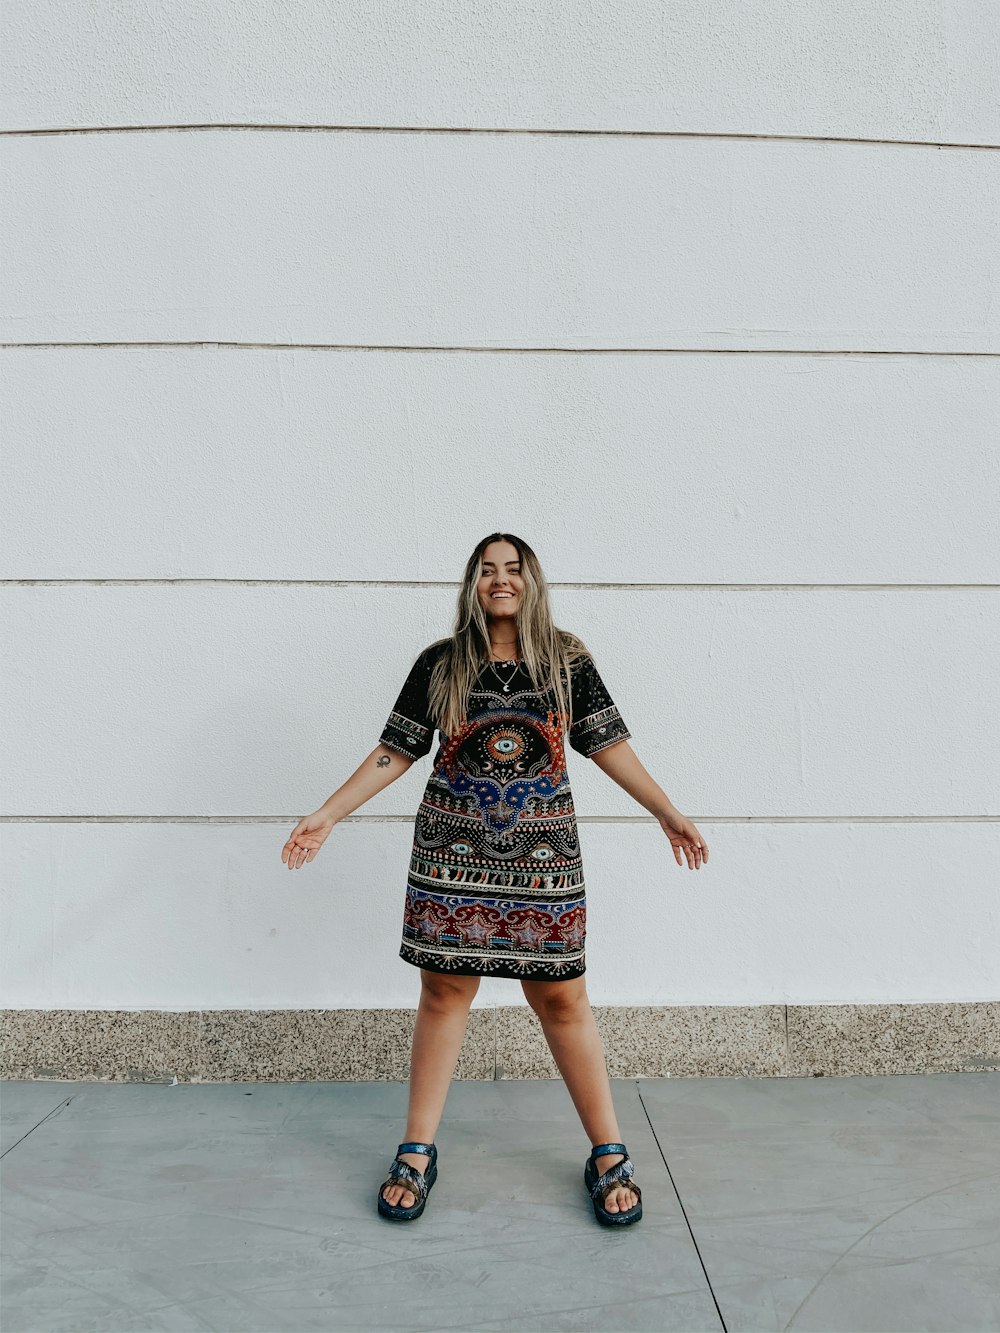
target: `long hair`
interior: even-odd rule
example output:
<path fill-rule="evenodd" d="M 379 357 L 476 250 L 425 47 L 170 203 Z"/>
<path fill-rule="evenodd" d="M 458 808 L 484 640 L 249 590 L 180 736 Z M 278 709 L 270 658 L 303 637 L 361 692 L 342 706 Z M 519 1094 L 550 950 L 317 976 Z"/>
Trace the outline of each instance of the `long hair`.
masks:
<path fill-rule="evenodd" d="M 531 679 L 533 688 L 539 692 L 552 691 L 560 721 L 567 734 L 572 724 L 572 700 L 569 685 L 571 663 L 592 654 L 580 637 L 553 624 L 547 584 L 537 556 L 527 542 L 513 534 L 495 531 L 482 539 L 467 560 L 458 594 L 454 628 L 450 637 L 437 640 L 433 646 L 445 645 L 430 676 L 428 698 L 433 723 L 446 735 L 454 735 L 464 723 L 470 691 L 483 667 L 492 660 L 487 616 L 479 600 L 477 584 L 482 572 L 482 555 L 492 541 L 507 541 L 518 551 L 523 589 L 515 619 L 523 664 Z"/>

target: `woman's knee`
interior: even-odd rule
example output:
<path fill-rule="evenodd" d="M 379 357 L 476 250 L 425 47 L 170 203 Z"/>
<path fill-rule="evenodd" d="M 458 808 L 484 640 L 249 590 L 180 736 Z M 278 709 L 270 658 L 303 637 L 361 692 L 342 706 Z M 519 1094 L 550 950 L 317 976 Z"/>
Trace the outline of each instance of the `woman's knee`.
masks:
<path fill-rule="evenodd" d="M 530 1006 L 541 1019 L 566 1022 L 578 1020 L 590 1006 L 583 975 L 573 979 L 562 981 L 522 981 L 522 988 Z"/>
<path fill-rule="evenodd" d="M 441 1008 L 456 1007 L 470 1004 L 478 989 L 481 978 L 477 976 L 452 975 L 434 972 L 427 969 L 421 969 L 422 997 L 428 1002 Z"/>

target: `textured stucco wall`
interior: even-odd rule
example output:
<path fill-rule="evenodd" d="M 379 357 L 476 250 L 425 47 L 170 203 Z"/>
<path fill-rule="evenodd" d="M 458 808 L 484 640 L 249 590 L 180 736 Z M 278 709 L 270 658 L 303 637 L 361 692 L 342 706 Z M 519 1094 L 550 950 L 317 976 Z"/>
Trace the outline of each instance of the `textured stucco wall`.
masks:
<path fill-rule="evenodd" d="M 988 3 L 643 5 L 319 4 L 285 12 L 269 5 L 34 6 L 13 0 L 1 49 L 2 301 L 4 727 L 2 1004 L 24 1010 L 394 1008 L 414 1003 L 418 974 L 396 958 L 410 829 L 429 759 L 338 828 L 314 864 L 290 876 L 279 860 L 286 832 L 347 777 L 370 750 L 417 648 L 448 630 L 461 563 L 484 531 L 509 527 L 533 543 L 553 584 L 556 620 L 590 642 L 647 767 L 710 841 L 708 867 L 681 871 L 655 822 L 581 756 L 569 755 L 588 869 L 590 998 L 603 1005 L 809 1005 L 985 1001 L 1000 998 L 1000 590 L 998 433 L 1000 390 L 1000 10 Z M 517 1003 L 519 986 L 484 980 L 476 1005 Z"/>

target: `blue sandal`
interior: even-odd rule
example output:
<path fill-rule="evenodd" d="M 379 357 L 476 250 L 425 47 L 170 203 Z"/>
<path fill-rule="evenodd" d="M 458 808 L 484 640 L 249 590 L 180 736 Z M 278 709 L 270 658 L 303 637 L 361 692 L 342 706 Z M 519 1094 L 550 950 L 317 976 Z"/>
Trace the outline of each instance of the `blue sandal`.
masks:
<path fill-rule="evenodd" d="M 603 1143 L 594 1146 L 584 1169 L 584 1183 L 592 1199 L 595 1215 L 598 1221 L 606 1225 L 627 1225 L 638 1221 L 642 1216 L 641 1191 L 633 1179 L 634 1167 L 624 1143 Z M 606 1194 L 623 1182 L 627 1182 L 628 1187 L 638 1196 L 638 1201 L 630 1208 L 611 1213 L 605 1206 Z M 598 1175 L 595 1162 L 596 1157 L 610 1154 L 623 1154 L 623 1160 Z"/>
<path fill-rule="evenodd" d="M 424 1210 L 429 1192 L 437 1177 L 437 1145 L 417 1142 L 403 1142 L 398 1146 L 396 1158 L 391 1165 L 388 1176 L 379 1188 L 378 1199 L 378 1212 L 383 1216 L 396 1220 L 413 1220 L 419 1217 Z M 399 1184 L 415 1195 L 415 1203 L 409 1207 L 389 1203 L 382 1192 L 391 1184 Z M 430 1159 L 426 1169 L 426 1174 L 400 1159 L 400 1154 L 405 1152 L 428 1155 Z"/>

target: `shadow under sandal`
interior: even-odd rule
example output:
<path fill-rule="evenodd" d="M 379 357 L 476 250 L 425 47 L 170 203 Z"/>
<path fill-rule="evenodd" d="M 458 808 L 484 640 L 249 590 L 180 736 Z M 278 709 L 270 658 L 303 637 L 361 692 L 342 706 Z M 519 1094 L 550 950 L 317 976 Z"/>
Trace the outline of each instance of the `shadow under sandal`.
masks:
<path fill-rule="evenodd" d="M 396 1158 L 391 1165 L 388 1176 L 379 1188 L 378 1199 L 378 1212 L 383 1216 L 396 1220 L 413 1220 L 419 1217 L 424 1210 L 429 1192 L 437 1177 L 437 1145 L 417 1142 L 403 1142 L 398 1146 Z M 382 1192 L 391 1184 L 398 1184 L 415 1195 L 415 1203 L 409 1207 L 389 1203 Z M 426 1169 L 426 1174 L 399 1158 L 403 1152 L 428 1155 L 430 1159 Z"/>
<path fill-rule="evenodd" d="M 587 1161 L 584 1172 L 584 1183 L 592 1199 L 595 1215 L 598 1221 L 607 1225 L 626 1225 L 639 1221 L 642 1215 L 641 1190 L 633 1180 L 634 1166 L 623 1143 L 602 1143 L 594 1146 Z M 611 1213 L 604 1205 L 609 1192 L 623 1182 L 638 1196 L 637 1202 L 630 1208 Z M 598 1176 L 595 1158 L 610 1154 L 623 1154 L 623 1159 Z"/>

